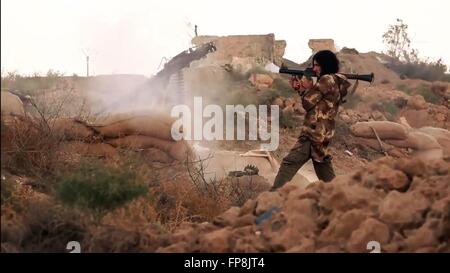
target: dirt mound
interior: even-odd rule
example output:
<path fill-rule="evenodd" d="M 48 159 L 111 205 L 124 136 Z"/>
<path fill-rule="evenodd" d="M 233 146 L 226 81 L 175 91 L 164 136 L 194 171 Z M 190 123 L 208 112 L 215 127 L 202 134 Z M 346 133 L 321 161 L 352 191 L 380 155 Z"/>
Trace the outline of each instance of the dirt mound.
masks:
<path fill-rule="evenodd" d="M 233 207 L 221 215 L 212 223 L 195 224 L 189 223 L 184 224 L 169 237 L 166 244 L 159 248 L 157 252 L 369 252 L 366 247 L 371 240 L 380 243 L 382 252 L 450 252 L 449 238 L 450 232 L 450 162 L 442 160 L 427 162 L 416 159 L 395 160 L 391 158 L 384 158 L 375 161 L 351 174 L 340 176 L 330 183 L 312 183 L 305 190 L 290 182 L 276 192 L 264 192 L 255 199 L 247 201 L 242 207 Z"/>
<path fill-rule="evenodd" d="M 373 52 L 365 53 L 358 53 L 354 51 L 345 50 L 341 50 L 337 55 L 340 61 L 341 65 L 341 71 L 345 73 L 355 73 L 364 74 L 368 73 L 373 72 L 375 76 L 375 83 L 396 82 L 400 80 L 398 75 L 393 71 L 387 67 L 384 62 L 384 55 Z"/>

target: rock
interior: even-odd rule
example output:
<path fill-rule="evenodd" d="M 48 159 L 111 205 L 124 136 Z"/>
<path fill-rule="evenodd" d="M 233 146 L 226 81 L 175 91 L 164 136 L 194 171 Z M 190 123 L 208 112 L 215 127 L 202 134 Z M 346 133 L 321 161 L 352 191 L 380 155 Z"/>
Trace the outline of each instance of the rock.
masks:
<path fill-rule="evenodd" d="M 429 202 L 422 194 L 414 192 L 401 193 L 396 191 L 391 191 L 384 199 L 381 203 L 379 207 L 379 216 L 382 221 L 389 224 L 395 228 L 401 228 L 419 224 L 424 220 L 422 214 L 430 206 Z"/>
<path fill-rule="evenodd" d="M 353 209 L 340 214 L 338 216 L 333 218 L 325 230 L 323 230 L 319 237 L 321 242 L 330 244 L 340 242 L 349 239 L 349 238 L 353 231 L 357 229 L 364 220 L 369 216 L 364 210 L 360 209 Z"/>
<path fill-rule="evenodd" d="M 374 209 L 376 208 L 380 198 L 375 192 L 369 189 L 356 184 L 352 185 L 335 185 L 333 188 L 331 193 L 321 197 L 321 205 L 334 210 L 345 211 L 358 208 Z"/>
<path fill-rule="evenodd" d="M 385 191 L 396 190 L 402 191 L 406 189 L 410 182 L 407 176 L 402 172 L 398 170 L 394 170 L 386 165 L 381 165 L 376 173 L 375 172 L 376 185 L 382 187 Z"/>
<path fill-rule="evenodd" d="M 279 193 L 275 191 L 276 192 L 264 192 L 259 195 L 257 199 L 257 203 L 255 213 L 257 215 L 259 215 L 271 208 L 273 207 L 277 207 L 281 206 L 283 200 Z"/>
<path fill-rule="evenodd" d="M 247 200 L 241 208 L 239 216 L 242 216 L 248 214 L 253 214 L 255 210 L 257 202 L 256 199 L 249 199 L 251 200 Z"/>
<path fill-rule="evenodd" d="M 412 96 L 408 99 L 407 106 L 408 107 L 412 109 L 417 110 L 427 109 L 427 104 L 423 96 L 419 95 L 415 95 L 413 96 Z"/>
<path fill-rule="evenodd" d="M 443 198 L 450 193 L 450 187 L 448 184 L 444 183 L 439 179 L 434 178 L 425 180 L 419 177 L 414 177 L 413 181 L 409 189 L 409 192 L 414 192 L 419 193 L 426 197 L 427 199 L 431 201 L 435 200 L 439 200 Z M 446 177 L 450 178 L 450 176 Z"/>
<path fill-rule="evenodd" d="M 180 242 L 176 243 L 166 247 L 161 247 L 159 248 L 154 252 L 159 253 L 186 253 L 189 249 L 190 248 L 188 244 L 185 242 Z"/>
<path fill-rule="evenodd" d="M 293 213 L 284 217 L 280 215 L 270 223 L 265 225 L 263 229 L 263 234 L 268 240 L 272 248 L 279 249 L 275 251 L 285 251 L 295 246 L 300 245 L 306 236 L 311 237 L 314 233 L 316 231 L 317 227 L 313 220 L 303 215 L 298 215 Z"/>
<path fill-rule="evenodd" d="M 423 176 L 426 172 L 426 167 L 424 161 L 420 159 L 416 158 L 411 158 L 413 159 L 400 159 L 395 162 L 394 167 L 394 168 L 403 172 L 404 173 L 411 179 L 415 176 Z"/>
<path fill-rule="evenodd" d="M 409 250 L 413 250 L 418 249 L 424 247 L 434 247 L 438 245 L 438 240 L 434 231 L 426 225 L 424 225 L 417 230 L 413 230 L 410 235 L 406 238 L 405 242 Z"/>
<path fill-rule="evenodd" d="M 188 227 L 190 228 L 184 228 L 178 230 L 174 233 L 172 234 L 171 239 L 174 242 L 181 242 L 179 241 L 185 242 L 189 242 L 194 241 L 194 240 L 198 235 L 195 231 L 193 227 Z"/>
<path fill-rule="evenodd" d="M 288 253 L 310 253 L 314 252 L 315 248 L 315 243 L 313 239 L 305 237 L 303 237 L 298 243 L 297 245 L 290 248 L 285 252 Z"/>
<path fill-rule="evenodd" d="M 369 218 L 362 223 L 357 230 L 353 231 L 349 240 L 347 244 L 346 249 L 351 252 L 368 252 L 367 247 L 368 242 L 373 241 L 379 242 L 381 246 L 388 243 L 390 237 L 389 230 L 388 226 L 381 222 L 373 218 Z"/>
<path fill-rule="evenodd" d="M 200 252 L 208 252 L 219 253 L 230 252 L 230 246 L 231 228 L 227 228 L 219 229 L 215 231 L 205 234 L 199 237 L 199 248 Z"/>
<path fill-rule="evenodd" d="M 318 215 L 318 213 L 314 203 L 316 203 L 311 199 L 300 199 L 288 198 L 284 205 L 284 211 L 285 211 L 289 214 L 302 214 L 306 216 L 311 219 L 315 219 Z"/>
<path fill-rule="evenodd" d="M 231 224 L 234 228 L 239 227 L 250 226 L 255 223 L 255 219 L 256 219 L 254 215 L 250 214 L 246 214 L 238 218 L 233 222 Z"/>
<path fill-rule="evenodd" d="M 233 252 L 238 253 L 248 253 L 263 252 L 267 252 L 269 251 L 269 247 L 260 237 L 256 236 L 245 236 L 247 237 L 242 237 L 237 239 L 235 245 L 233 249 Z"/>
<path fill-rule="evenodd" d="M 235 222 L 238 219 L 240 211 L 239 207 L 232 207 L 225 212 L 215 218 L 213 222 L 214 224 L 222 227 L 225 226 L 230 225 Z"/>

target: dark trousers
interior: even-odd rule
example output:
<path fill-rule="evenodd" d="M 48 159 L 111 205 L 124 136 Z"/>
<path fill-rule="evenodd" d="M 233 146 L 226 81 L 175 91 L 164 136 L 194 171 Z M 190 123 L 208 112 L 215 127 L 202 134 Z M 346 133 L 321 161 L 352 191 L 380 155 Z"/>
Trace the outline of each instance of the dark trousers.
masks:
<path fill-rule="evenodd" d="M 311 157 L 311 144 L 309 140 L 304 137 L 300 137 L 297 142 L 288 154 L 283 160 L 273 185 L 272 190 L 279 188 L 292 179 L 297 172 Z M 318 178 L 324 182 L 328 182 L 332 180 L 335 176 L 331 161 L 323 162 L 317 162 L 312 160 L 315 171 Z"/>

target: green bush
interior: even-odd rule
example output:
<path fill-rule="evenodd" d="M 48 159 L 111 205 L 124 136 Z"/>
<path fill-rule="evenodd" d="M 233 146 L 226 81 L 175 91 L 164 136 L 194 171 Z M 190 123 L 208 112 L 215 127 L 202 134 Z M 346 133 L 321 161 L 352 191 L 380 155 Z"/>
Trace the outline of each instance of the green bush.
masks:
<path fill-rule="evenodd" d="M 402 77 L 411 78 L 421 79 L 429 81 L 448 81 L 449 77 L 445 73 L 447 69 L 446 65 L 441 62 L 443 61 L 439 60 L 435 62 L 427 61 L 405 62 L 398 61 L 389 65 L 389 68 L 393 69 L 396 72 Z"/>
<path fill-rule="evenodd" d="M 129 166 L 116 167 L 116 168 L 109 167 L 97 162 L 84 162 L 77 169 L 59 176 L 57 190 L 57 195 L 62 202 L 68 205 L 72 206 L 97 210 L 103 210 L 112 209 L 122 205 L 127 202 L 141 195 L 145 195 L 147 191 L 147 187 Z"/>
<path fill-rule="evenodd" d="M 430 102 L 428 103 L 438 104 L 441 102 L 442 98 L 434 92 L 433 93 L 432 88 L 430 85 L 426 84 L 422 84 L 418 87 L 417 88 L 413 88 L 409 87 L 404 84 L 398 84 L 396 88 L 404 92 L 409 95 L 420 95 L 424 97 L 425 101 Z"/>

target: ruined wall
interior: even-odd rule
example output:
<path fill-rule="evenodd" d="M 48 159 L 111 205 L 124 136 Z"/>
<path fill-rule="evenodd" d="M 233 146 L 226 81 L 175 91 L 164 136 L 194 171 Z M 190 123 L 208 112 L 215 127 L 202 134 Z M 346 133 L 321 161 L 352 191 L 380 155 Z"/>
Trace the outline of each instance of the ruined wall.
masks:
<path fill-rule="evenodd" d="M 269 34 L 265 35 L 236 35 L 220 37 L 214 36 L 202 36 L 194 37 L 192 41 L 193 44 L 198 46 L 207 42 L 214 41 L 217 48 L 216 52 L 207 56 L 207 63 L 212 64 L 219 64 L 232 63 L 233 57 L 241 58 L 245 58 L 249 57 L 254 59 L 255 62 L 263 64 L 268 61 L 280 64 L 286 46 L 286 42 L 282 40 L 276 42 L 274 34 Z"/>
<path fill-rule="evenodd" d="M 310 39 L 308 43 L 308 45 L 311 49 L 313 54 L 321 50 L 330 50 L 334 52 L 336 52 L 337 51 L 335 47 L 334 40 L 332 39 Z"/>

